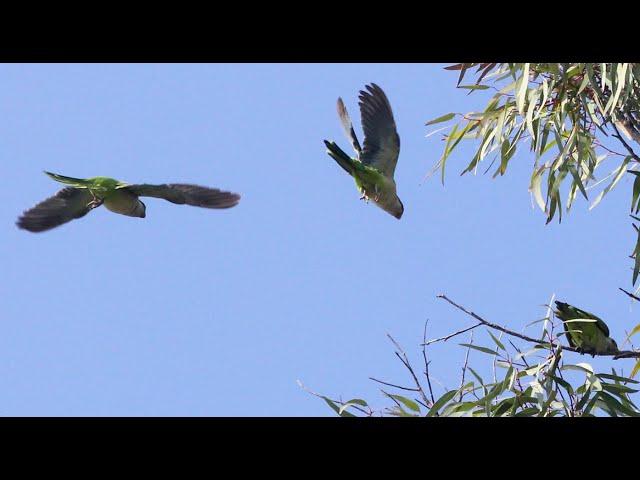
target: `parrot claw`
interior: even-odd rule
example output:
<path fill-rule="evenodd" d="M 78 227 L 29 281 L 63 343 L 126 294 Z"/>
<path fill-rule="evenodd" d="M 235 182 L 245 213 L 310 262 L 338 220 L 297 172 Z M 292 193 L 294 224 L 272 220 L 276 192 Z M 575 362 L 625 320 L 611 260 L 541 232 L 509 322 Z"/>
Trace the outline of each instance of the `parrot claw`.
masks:
<path fill-rule="evenodd" d="M 93 191 L 90 190 L 91 196 L 92 194 L 93 200 L 86 205 L 92 209 L 95 209 L 103 204 L 103 200 L 96 196 Z"/>
<path fill-rule="evenodd" d="M 94 209 L 102 205 L 103 201 L 99 199 L 96 198 L 90 202 L 88 203 L 90 204 L 86 205 L 92 209 Z"/>

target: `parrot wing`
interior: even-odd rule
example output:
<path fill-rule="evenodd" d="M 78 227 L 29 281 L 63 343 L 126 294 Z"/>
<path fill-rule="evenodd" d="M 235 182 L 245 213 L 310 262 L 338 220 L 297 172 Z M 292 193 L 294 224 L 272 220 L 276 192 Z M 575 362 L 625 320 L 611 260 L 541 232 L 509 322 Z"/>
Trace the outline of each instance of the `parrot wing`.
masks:
<path fill-rule="evenodd" d="M 376 168 L 389 178 L 393 178 L 400 150 L 400 142 L 390 104 L 385 94 L 380 87 L 373 83 L 366 86 L 368 91 L 360 91 L 359 100 L 362 125 L 364 133 L 364 146 L 360 159 L 364 163 Z"/>
<path fill-rule="evenodd" d="M 91 204 L 93 197 L 89 190 L 70 187 L 66 187 L 22 214 L 16 223 L 18 227 L 33 232 L 42 232 L 57 227 L 74 219 L 81 218 L 94 208 Z"/>
<path fill-rule="evenodd" d="M 159 185 L 141 184 L 123 186 L 122 188 L 136 195 L 143 196 L 161 198 L 176 204 L 183 204 L 200 207 L 221 209 L 233 207 L 239 203 L 240 198 L 239 194 L 212 188 L 189 184 L 163 184 Z"/>

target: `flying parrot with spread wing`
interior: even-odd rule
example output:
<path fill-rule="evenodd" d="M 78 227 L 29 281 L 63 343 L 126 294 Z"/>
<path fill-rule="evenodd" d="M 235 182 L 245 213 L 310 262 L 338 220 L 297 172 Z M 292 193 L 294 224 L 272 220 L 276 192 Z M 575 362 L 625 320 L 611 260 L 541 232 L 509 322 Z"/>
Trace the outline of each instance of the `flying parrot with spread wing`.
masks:
<path fill-rule="evenodd" d="M 363 147 L 361 147 L 354 130 L 352 123 L 342 99 L 338 98 L 337 104 L 338 114 L 347 137 L 356 153 L 356 158 L 351 158 L 334 142 L 324 141 L 329 155 L 348 173 L 353 177 L 363 200 L 369 200 L 398 219 L 403 215 L 404 207 L 396 192 L 396 184 L 394 180 L 394 174 L 400 150 L 400 142 L 390 104 L 383 90 L 377 84 L 366 85 L 366 91 L 360 91 L 359 102 L 364 139 Z"/>
<path fill-rule="evenodd" d="M 609 337 L 609 330 L 605 322 L 595 315 L 563 302 L 555 301 L 556 307 L 555 314 L 563 323 L 567 339 L 570 346 L 577 349 L 582 353 L 598 354 L 617 353 L 619 350 L 615 341 Z"/>
<path fill-rule="evenodd" d="M 41 232 L 57 227 L 74 219 L 81 218 L 93 209 L 103 204 L 110 211 L 124 215 L 142 218 L 146 217 L 146 206 L 138 197 L 152 197 L 164 199 L 176 204 L 185 204 L 204 208 L 221 209 L 233 207 L 238 204 L 241 195 L 217 189 L 189 184 L 162 184 L 158 185 L 142 184 L 130 184 L 106 177 L 95 177 L 87 179 L 81 179 L 45 172 L 48 176 L 57 181 L 71 186 L 62 189 L 53 196 L 41 202 L 21 215 L 16 222 L 18 227 L 32 232 Z"/>

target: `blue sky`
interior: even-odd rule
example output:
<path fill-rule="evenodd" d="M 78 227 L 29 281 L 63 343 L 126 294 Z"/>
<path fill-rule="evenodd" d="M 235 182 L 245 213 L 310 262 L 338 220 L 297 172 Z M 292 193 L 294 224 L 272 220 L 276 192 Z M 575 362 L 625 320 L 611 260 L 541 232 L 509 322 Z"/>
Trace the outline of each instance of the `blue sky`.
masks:
<path fill-rule="evenodd" d="M 523 152 L 513 159 L 506 177 L 459 175 L 473 151 L 473 144 L 459 149 L 450 160 L 444 187 L 437 176 L 422 180 L 441 154 L 442 141 L 423 123 L 449 111 L 470 111 L 484 106 L 483 97 L 454 89 L 458 73 L 444 71 L 439 64 L 166 64 L 83 64 L 31 65 L 0 65 L 0 132 L 5 191 L 0 209 L 4 274 L 0 278 L 0 415 L 333 415 L 326 405 L 297 386 L 299 379 L 310 389 L 338 398 L 365 397 L 375 406 L 386 404 L 371 376 L 396 383 L 409 382 L 385 334 L 393 334 L 419 366 L 423 324 L 429 318 L 429 337 L 438 337 L 473 323 L 435 296 L 441 292 L 489 319 L 518 330 L 544 315 L 543 305 L 552 295 L 603 316 L 618 340 L 637 323 L 637 312 L 616 287 L 630 288 L 633 235 L 628 216 L 631 179 L 626 179 L 592 212 L 580 198 L 561 224 L 544 225 L 545 216 L 533 207 L 527 190 L 532 160 Z M 38 235 L 20 230 L 13 224 L 20 213 L 60 188 L 42 170 L 80 177 L 103 175 L 134 183 L 198 183 L 242 193 L 240 205 L 227 211 L 209 211 L 147 198 L 147 219 L 124 217 L 99 208 L 82 219 Z M 406 211 L 400 221 L 361 200 L 351 179 L 326 155 L 322 139 L 334 139 L 347 150 L 335 109 L 336 97 L 342 96 L 360 133 L 357 91 L 373 80 L 386 91 L 393 109 L 402 144 L 395 180 Z M 460 340 L 431 348 L 432 374 L 440 390 L 457 386 L 464 353 Z M 632 362 L 574 357 L 600 367 L 630 370 Z M 488 334 L 477 332 L 475 341 L 489 346 Z M 481 353 L 470 356 L 477 365 L 488 364 Z"/>

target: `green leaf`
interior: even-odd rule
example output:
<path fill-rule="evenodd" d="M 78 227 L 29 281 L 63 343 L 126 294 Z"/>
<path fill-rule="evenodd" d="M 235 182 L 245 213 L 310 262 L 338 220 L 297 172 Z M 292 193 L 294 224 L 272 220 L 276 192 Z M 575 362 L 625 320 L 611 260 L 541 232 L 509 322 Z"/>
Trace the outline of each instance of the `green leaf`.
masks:
<path fill-rule="evenodd" d="M 619 384 L 615 384 L 603 383 L 602 386 L 603 390 L 615 394 L 637 393 L 639 390 L 628 387 L 624 385 Z"/>
<path fill-rule="evenodd" d="M 639 324 L 635 326 L 628 335 L 627 338 L 627 340 L 634 335 L 638 333 L 640 333 L 640 324 Z"/>
<path fill-rule="evenodd" d="M 565 389 L 569 394 L 573 394 L 573 388 L 568 382 L 561 378 L 554 375 L 550 375 L 549 379 L 550 378 Z"/>
<path fill-rule="evenodd" d="M 631 372 L 630 377 L 635 377 L 640 370 L 640 360 L 638 360 L 634 366 Z"/>
<path fill-rule="evenodd" d="M 342 417 L 355 417 L 355 415 L 354 415 L 349 412 L 345 411 L 341 411 L 341 410 L 336 403 L 335 403 L 327 397 L 323 396 L 320 397 L 336 412 L 336 413 Z"/>
<path fill-rule="evenodd" d="M 535 200 L 540 209 L 544 212 L 546 209 L 546 205 L 541 192 L 542 173 L 543 173 L 546 167 L 542 166 L 537 170 L 535 170 L 531 178 L 531 182 L 529 187 L 529 191 L 533 194 Z"/>
<path fill-rule="evenodd" d="M 602 199 L 608 192 L 612 190 L 625 173 L 625 169 L 627 165 L 634 157 L 630 156 L 626 156 L 621 165 L 615 169 L 612 173 L 613 176 L 614 174 L 614 178 L 611 182 L 596 198 L 592 204 L 589 208 L 590 210 L 597 206 Z"/>
<path fill-rule="evenodd" d="M 472 344 L 468 344 L 464 343 L 466 344 L 458 344 L 465 347 L 466 347 L 486 353 L 493 355 L 500 355 L 497 351 L 489 349 L 489 348 L 478 346 Z"/>
<path fill-rule="evenodd" d="M 571 370 L 583 372 L 589 374 L 593 374 L 593 368 L 588 364 L 584 363 L 580 363 L 575 365 L 571 364 L 564 364 L 561 370 Z"/>
<path fill-rule="evenodd" d="M 433 405 L 429 411 L 426 416 L 428 417 L 435 416 L 441 408 L 445 405 L 451 400 L 453 399 L 458 392 L 458 390 L 452 390 L 447 392 L 438 399 Z"/>
<path fill-rule="evenodd" d="M 448 113 L 430 121 L 425 124 L 425 126 L 427 126 L 443 122 L 450 120 L 455 117 L 456 113 Z"/>
<path fill-rule="evenodd" d="M 535 407 L 528 407 L 518 412 L 513 416 L 516 417 L 534 417 L 538 415 L 539 411 L 539 409 Z"/>
<path fill-rule="evenodd" d="M 503 350 L 507 350 L 506 349 L 502 343 L 494 336 L 490 330 L 488 332 L 491 337 L 499 348 Z"/>
<path fill-rule="evenodd" d="M 460 85 L 456 88 L 464 89 L 473 90 L 485 90 L 490 88 L 489 86 L 485 85 L 478 84 L 476 85 Z"/>
<path fill-rule="evenodd" d="M 532 90 L 529 96 L 529 103 L 526 114 L 526 126 L 532 138 L 532 142 L 535 142 L 536 138 L 536 133 L 533 127 L 533 117 L 535 108 L 539 97 L 539 93 L 538 89 Z"/>
<path fill-rule="evenodd" d="M 341 415 L 348 408 L 354 405 L 358 405 L 360 406 L 367 407 L 368 405 L 366 401 L 361 399 L 352 399 L 344 403 L 340 408 L 338 412 Z"/>
<path fill-rule="evenodd" d="M 584 76 L 580 85 L 578 89 L 576 94 L 579 95 L 586 87 L 590 82 L 590 79 L 588 75 L 584 75 Z"/>
<path fill-rule="evenodd" d="M 397 395 L 393 395 L 389 394 L 390 397 L 393 398 L 401 403 L 411 410 L 415 412 L 420 412 L 420 408 L 417 402 L 414 401 L 403 396 Z"/>
<path fill-rule="evenodd" d="M 636 228 L 638 236 L 637 235 L 636 245 L 633 252 L 632 256 L 635 260 L 633 273 L 632 284 L 635 285 L 638 275 L 640 272 L 640 229 Z"/>
<path fill-rule="evenodd" d="M 525 63 L 523 68 L 523 72 L 521 77 L 517 81 L 518 84 L 516 88 L 516 104 L 518 111 L 521 115 L 524 115 L 524 107 L 528 84 L 529 82 L 529 71 L 530 65 L 529 63 Z"/>
<path fill-rule="evenodd" d="M 617 381 L 625 383 L 640 384 L 640 382 L 629 378 L 611 374 L 596 374 L 597 377 L 604 379 L 608 379 Z"/>
<path fill-rule="evenodd" d="M 614 95 L 610 99 L 605 107 L 605 111 L 610 109 L 611 113 L 617 105 L 620 95 L 625 84 L 626 76 L 626 72 L 629 65 L 628 63 L 619 63 L 616 67 L 616 73 L 615 77 L 616 81 L 616 87 Z"/>
<path fill-rule="evenodd" d="M 588 200 L 588 197 L 584 186 L 582 180 L 579 175 L 577 171 L 573 165 L 568 165 L 568 168 L 574 179 L 575 184 L 577 185 L 580 191 L 586 200 Z"/>
<path fill-rule="evenodd" d="M 451 143 L 453 137 L 458 130 L 459 124 L 456 124 L 452 129 L 448 137 L 447 136 L 447 141 L 442 155 L 440 160 L 441 170 L 441 181 L 444 186 L 445 167 L 447 159 L 450 153 L 449 147 Z"/>
<path fill-rule="evenodd" d="M 607 393 L 603 392 L 599 392 L 598 396 L 609 409 L 608 413 L 612 416 L 619 416 L 616 414 L 621 413 L 630 416 L 640 416 L 640 413 L 629 408 L 624 405 L 616 399 Z"/>
<path fill-rule="evenodd" d="M 632 197 L 631 212 L 635 213 L 637 214 L 640 210 L 640 172 L 632 171 L 628 172 L 636 175 L 633 185 L 633 192 Z"/>

